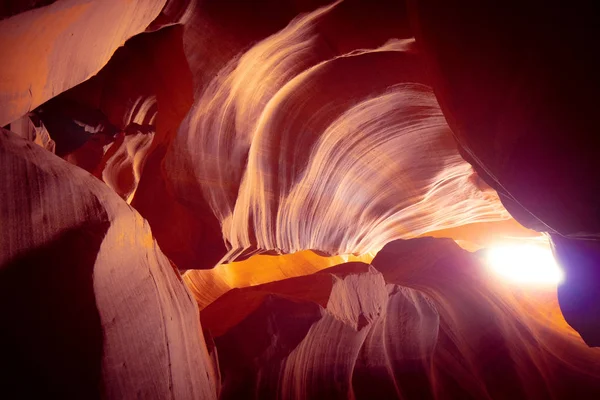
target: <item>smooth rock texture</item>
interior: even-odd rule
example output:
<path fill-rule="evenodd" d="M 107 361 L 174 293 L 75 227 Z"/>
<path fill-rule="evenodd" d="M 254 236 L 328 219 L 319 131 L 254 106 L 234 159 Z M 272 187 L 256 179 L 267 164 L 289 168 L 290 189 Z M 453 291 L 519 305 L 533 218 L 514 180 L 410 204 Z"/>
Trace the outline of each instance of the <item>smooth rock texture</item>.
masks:
<path fill-rule="evenodd" d="M 600 399 L 600 360 L 597 347 L 600 342 L 598 171 L 594 138 L 598 59 L 594 50 L 595 13 L 583 3 L 556 5 L 533 2 L 340 0 L 106 0 L 7 1 L 0 5 L 0 228 L 0 398 L 349 399 Z M 565 274 L 557 288 L 503 282 L 484 259 L 489 249 L 520 244 L 551 247 Z"/>
<path fill-rule="evenodd" d="M 188 270 L 182 275 L 184 282 L 196 299 L 201 310 L 231 289 L 249 287 L 290 278 L 313 274 L 319 271 L 342 263 L 351 261 L 370 262 L 375 254 L 368 253 L 358 256 L 323 256 L 309 250 L 291 254 L 279 255 L 255 255 L 245 260 L 220 265 L 210 270 Z"/>
<path fill-rule="evenodd" d="M 535 2 L 508 1 L 502 3 L 463 1 L 451 4 L 443 1 L 428 0 L 414 3 L 418 42 L 432 74 L 434 90 L 466 157 L 486 174 L 482 176 L 510 201 L 522 223 L 543 227 L 572 237 L 597 236 L 599 232 L 598 183 L 597 143 L 590 139 L 596 128 L 594 100 L 600 84 L 597 74 L 599 60 L 587 47 L 599 29 L 588 2 L 581 2 L 565 8 L 556 4 L 540 6 Z"/>
<path fill-rule="evenodd" d="M 10 132 L 3 130 L 0 134 L 0 163 L 4 173 L 0 179 L 0 223 L 2 230 L 0 245 L 0 317 L 3 321 L 1 331 L 2 395 L 8 398 L 35 398 L 46 397 L 69 398 L 216 398 L 217 381 L 201 332 L 196 304 L 168 259 L 162 253 L 153 238 L 148 224 L 107 186 L 89 174 Z"/>
<path fill-rule="evenodd" d="M 0 47 L 4 57 L 0 65 L 0 127 L 10 123 L 51 98 L 89 78 L 100 70 L 108 61 L 116 49 L 130 37 L 143 31 L 159 13 L 165 4 L 165 0 L 149 0 L 131 1 L 109 0 L 98 2 L 92 2 L 80 0 L 59 0 L 47 6 L 30 10 L 0 21 Z"/>
<path fill-rule="evenodd" d="M 596 313 L 600 305 L 600 294 L 597 289 L 598 282 L 600 282 L 600 271 L 598 267 L 600 263 L 600 242 L 593 240 L 575 240 L 556 235 L 552 235 L 552 241 L 557 259 L 565 270 L 565 279 L 558 289 L 558 296 L 563 314 L 571 326 L 575 328 L 589 346 L 600 346 L 600 314 Z"/>
<path fill-rule="evenodd" d="M 214 335 L 223 379 L 222 398 L 352 398 L 361 395 L 356 391 L 361 382 L 370 380 L 369 372 L 391 368 L 405 378 L 423 372 L 432 353 L 437 334 L 438 316 L 430 300 L 413 290 L 386 284 L 382 275 L 366 264 L 355 264 L 331 273 L 326 270 L 318 274 L 231 292 L 202 311 L 202 319 L 207 321 L 207 330 Z M 239 314 L 226 319 L 218 316 L 224 306 L 242 300 L 246 305 L 243 318 Z M 394 378 L 390 381 L 377 383 L 394 388 Z M 394 391 L 388 392 L 380 386 L 380 395 L 391 395 Z M 392 340 L 401 331 L 405 340 Z M 246 346 L 249 341 L 255 344 L 252 348 Z"/>
<path fill-rule="evenodd" d="M 567 279 L 563 286 L 565 292 L 577 293 L 590 300 L 583 308 L 574 296 L 561 296 L 560 301 L 568 320 L 596 320 L 600 312 L 600 301 L 593 301 L 599 282 L 595 272 L 600 266 L 596 257 L 581 257 L 578 264 L 569 247 L 580 249 L 596 246 L 600 229 L 599 183 L 600 165 L 597 157 L 600 146 L 596 136 L 597 126 L 595 105 L 600 83 L 597 72 L 600 66 L 600 60 L 591 49 L 600 30 L 595 17 L 593 2 L 577 2 L 566 7 L 556 4 L 542 4 L 534 1 L 480 2 L 468 0 L 450 3 L 441 0 L 411 1 L 412 17 L 417 39 L 437 97 L 464 156 L 474 167 L 483 179 L 496 189 L 508 210 L 521 223 L 536 230 L 550 232 L 564 245 L 557 246 L 558 257 L 563 260 Z M 600 330 L 595 322 L 595 327 L 587 326 L 585 330 L 590 343 L 598 343 Z M 591 282 L 582 286 L 576 276 L 587 275 Z"/>
<path fill-rule="evenodd" d="M 373 266 L 361 263 L 342 264 L 311 275 L 230 291 L 203 310 L 201 316 L 206 334 L 212 336 L 217 350 L 223 383 L 221 398 L 306 398 L 497 399 L 595 398 L 600 393 L 598 349 L 589 349 L 561 317 L 553 290 L 525 291 L 496 281 L 486 271 L 477 255 L 467 252 L 448 239 L 423 238 L 404 241 L 395 241 L 385 246 L 372 261 Z M 463 285 L 455 285 L 457 278 Z"/>
<path fill-rule="evenodd" d="M 196 299 L 201 310 L 225 293 L 233 288 L 243 288 L 305 275 L 309 275 L 344 262 L 355 261 L 370 263 L 377 253 L 367 253 L 359 255 L 349 255 L 329 256 L 308 250 L 290 254 L 276 255 L 258 254 L 244 260 L 219 265 L 214 268 L 206 270 L 188 270 L 183 275 L 183 280 Z M 524 243 L 529 243 L 544 247 L 549 246 L 548 239 L 536 232 L 525 229 L 515 221 L 511 220 L 463 225 L 452 229 L 430 232 L 425 235 L 443 238 L 450 237 L 463 248 L 472 251 L 478 251 L 494 245 L 512 245 Z"/>

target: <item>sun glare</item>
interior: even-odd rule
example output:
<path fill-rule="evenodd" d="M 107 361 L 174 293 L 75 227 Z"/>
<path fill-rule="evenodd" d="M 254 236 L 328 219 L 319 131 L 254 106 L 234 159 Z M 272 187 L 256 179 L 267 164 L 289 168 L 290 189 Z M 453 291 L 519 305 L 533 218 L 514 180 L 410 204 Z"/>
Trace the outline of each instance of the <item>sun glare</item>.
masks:
<path fill-rule="evenodd" d="M 485 252 L 485 256 L 487 264 L 494 272 L 506 279 L 517 283 L 530 284 L 539 284 L 552 285 L 560 283 L 564 278 L 563 272 L 556 261 L 549 247 L 527 244 L 520 245 L 506 245 L 489 248 Z"/>

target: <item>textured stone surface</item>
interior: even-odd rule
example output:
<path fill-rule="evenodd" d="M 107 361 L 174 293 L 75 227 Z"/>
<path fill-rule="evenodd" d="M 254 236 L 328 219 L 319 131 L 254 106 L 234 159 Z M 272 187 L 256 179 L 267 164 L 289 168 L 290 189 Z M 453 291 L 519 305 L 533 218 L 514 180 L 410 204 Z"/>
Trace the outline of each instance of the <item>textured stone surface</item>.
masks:
<path fill-rule="evenodd" d="M 0 330 L 1 398 L 289 398 L 582 399 L 600 397 L 598 351 L 587 347 L 600 344 L 598 281 L 598 149 L 594 141 L 598 59 L 592 50 L 596 15 L 581 4 L 555 6 L 516 2 L 344 0 L 215 0 L 49 1 L 15 0 L 0 4 L 0 126 L 5 127 L 0 137 Z M 520 287 L 499 281 L 484 267 L 479 250 L 498 245 L 524 243 L 549 245 L 547 231 L 566 278 L 558 288 Z"/>
<path fill-rule="evenodd" d="M 395 238 L 412 237 L 469 223 L 507 220 L 509 216 L 493 191 L 477 184 L 476 174 L 460 156 L 441 112 L 429 87 L 413 39 L 385 40 L 386 24 L 379 29 L 367 24 L 365 29 L 373 30 L 372 50 L 363 50 L 361 41 L 354 42 L 331 27 L 340 25 L 349 30 L 352 19 L 342 20 L 345 11 L 355 3 L 329 5 L 295 19 L 287 27 L 258 43 L 225 66 L 202 91 L 180 128 L 165 158 L 165 169 L 179 201 L 200 214 L 210 213 L 216 216 L 229 252 L 223 260 L 232 261 L 255 250 L 286 253 L 309 249 L 329 254 L 363 253 L 377 249 Z M 179 266 L 185 269 L 202 267 L 203 259 L 198 246 L 199 253 Z"/>
<path fill-rule="evenodd" d="M 486 271 L 477 255 L 467 252 L 448 239 L 424 238 L 392 242 L 384 247 L 372 261 L 373 266 L 361 263 L 343 264 L 311 275 L 230 291 L 201 311 L 201 316 L 206 334 L 212 336 L 217 350 L 223 385 L 221 398 L 276 398 L 307 399 L 311 398 L 498 399 L 594 398 L 600 394 L 598 356 L 598 349 L 588 348 L 561 316 L 553 289 L 523 290 L 497 281 Z"/>
<path fill-rule="evenodd" d="M 50 5 L 21 13 L 0 21 L 0 47 L 4 55 L 0 68 L 0 127 L 9 123 L 53 97 L 89 78 L 96 73 L 108 62 L 114 51 L 130 37 L 143 31 L 147 26 L 159 13 L 165 2 L 164 0 L 149 0 L 125 2 L 117 0 L 110 0 L 99 2 L 90 2 L 79 0 L 59 0 Z"/>
<path fill-rule="evenodd" d="M 1 355 L 3 396 L 10 398 L 54 397 L 79 399 L 84 398 L 215 398 L 217 383 L 201 332 L 195 303 L 168 259 L 162 253 L 153 238 L 148 224 L 107 186 L 89 174 L 10 132 L 3 130 L 0 134 L 0 161 L 3 173 L 0 179 L 0 223 L 2 230 L 0 245 L 0 281 Z"/>

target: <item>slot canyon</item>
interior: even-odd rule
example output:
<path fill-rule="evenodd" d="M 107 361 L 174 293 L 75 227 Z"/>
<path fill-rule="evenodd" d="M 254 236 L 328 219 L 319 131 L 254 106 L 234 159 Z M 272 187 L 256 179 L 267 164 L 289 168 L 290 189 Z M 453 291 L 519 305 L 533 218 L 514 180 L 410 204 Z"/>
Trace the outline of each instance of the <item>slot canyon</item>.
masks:
<path fill-rule="evenodd" d="M 600 27 L 593 1 L 551 2 L 523 0 L 0 0 L 0 399 L 267 399 L 290 400 L 333 399 L 508 399 L 600 400 L 600 146 L 595 117 L 600 89 L 600 57 L 595 49 Z"/>

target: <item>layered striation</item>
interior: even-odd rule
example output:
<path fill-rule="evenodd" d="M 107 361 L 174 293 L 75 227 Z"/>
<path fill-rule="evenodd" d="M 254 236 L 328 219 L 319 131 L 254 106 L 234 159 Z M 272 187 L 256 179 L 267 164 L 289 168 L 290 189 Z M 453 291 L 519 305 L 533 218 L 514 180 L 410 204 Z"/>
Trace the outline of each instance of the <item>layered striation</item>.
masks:
<path fill-rule="evenodd" d="M 230 291 L 201 311 L 201 316 L 206 335 L 211 336 L 218 355 L 223 387 L 221 398 L 349 398 L 450 399 L 461 398 L 490 399 L 595 398 L 600 391 L 598 380 L 598 349 L 590 349 L 566 323 L 559 312 L 555 291 L 543 289 L 525 291 L 495 280 L 486 271 L 477 255 L 465 251 L 448 239 L 423 238 L 404 241 L 395 241 L 385 246 L 372 261 L 372 265 L 357 263 L 342 264 L 311 275 Z"/>
<path fill-rule="evenodd" d="M 595 27 L 591 11 L 583 8 L 471 2 L 339 0 L 101 1 L 14 1 L 0 7 L 0 126 L 0 186 L 0 331 L 1 397 L 236 399 L 390 398 L 407 399 L 495 399 L 600 398 L 598 350 L 587 347 L 600 344 L 597 285 L 599 278 L 597 149 L 592 140 L 598 61 L 588 46 Z M 479 249 L 504 243 L 548 243 L 547 233 L 567 279 L 557 288 L 522 288 L 498 281 L 484 268 Z"/>
<path fill-rule="evenodd" d="M 0 162 L 4 173 L 0 179 L 0 223 L 3 229 L 0 244 L 0 316 L 3 322 L 1 332 L 2 395 L 8 398 L 58 397 L 63 398 L 215 398 L 218 382 L 202 334 L 195 302 L 184 286 L 177 271 L 158 247 L 145 220 L 103 183 L 82 170 L 6 130 L 0 132 Z"/>
<path fill-rule="evenodd" d="M 88 79 L 99 71 L 109 60 L 116 49 L 132 36 L 144 31 L 153 19 L 157 17 L 165 4 L 165 0 L 150 0 L 126 2 L 111 0 L 100 2 L 90 2 L 79 0 L 60 0 L 46 6 L 26 11 L 0 21 L 0 47 L 3 53 L 3 59 L 0 68 L 0 127 L 10 123 L 60 93 Z"/>
<path fill-rule="evenodd" d="M 493 190 L 479 184 L 474 171 L 460 156 L 423 71 L 423 66 L 413 39 L 380 40 L 381 45 L 371 50 L 352 47 L 329 29 L 348 4 L 338 2 L 295 19 L 284 29 L 260 42 L 225 66 L 201 93 L 181 126 L 165 158 L 165 168 L 179 202 L 192 206 L 197 210 L 208 207 L 219 223 L 228 252 L 222 260 L 228 262 L 256 252 L 289 253 L 309 249 L 328 254 L 360 254 L 379 249 L 390 240 L 413 237 L 470 223 L 500 221 L 510 218 Z M 180 264 L 184 268 L 200 268 L 202 264 L 199 255 Z"/>

